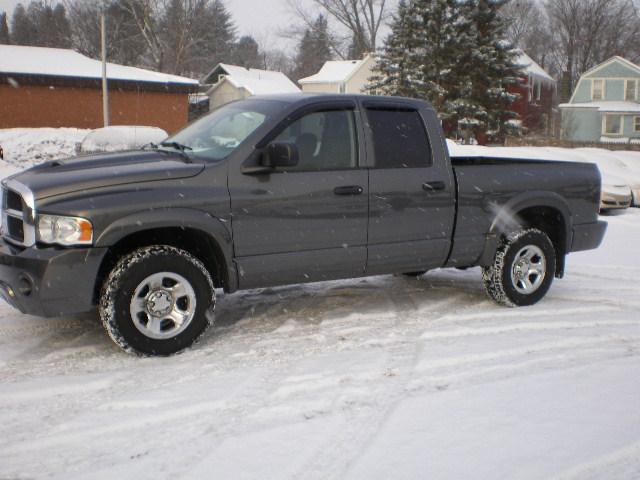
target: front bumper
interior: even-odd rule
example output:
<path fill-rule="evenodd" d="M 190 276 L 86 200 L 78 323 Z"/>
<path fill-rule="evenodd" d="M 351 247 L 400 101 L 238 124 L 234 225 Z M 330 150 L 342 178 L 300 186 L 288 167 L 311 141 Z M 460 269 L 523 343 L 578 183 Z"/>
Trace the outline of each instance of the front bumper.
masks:
<path fill-rule="evenodd" d="M 573 252 L 594 249 L 600 245 L 604 237 L 607 227 L 607 223 L 603 221 L 598 221 L 593 223 L 574 225 L 573 228 L 573 234 L 570 252 Z"/>
<path fill-rule="evenodd" d="M 32 247 L 24 249 L 15 247 L 0 239 L 0 296 L 23 313 L 47 317 L 90 311 L 94 308 L 94 300 L 95 284 L 100 266 L 107 250 L 106 248 L 84 248 L 80 249 L 40 248 Z"/>

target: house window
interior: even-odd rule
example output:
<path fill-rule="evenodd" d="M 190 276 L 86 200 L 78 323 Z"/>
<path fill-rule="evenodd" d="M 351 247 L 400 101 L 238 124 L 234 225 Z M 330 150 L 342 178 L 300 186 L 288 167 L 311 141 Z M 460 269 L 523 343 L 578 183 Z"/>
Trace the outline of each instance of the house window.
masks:
<path fill-rule="evenodd" d="M 634 130 L 637 134 L 638 133 L 640 132 L 640 116 L 636 116 L 634 120 Z"/>
<path fill-rule="evenodd" d="M 635 101 L 637 98 L 637 80 L 626 80 L 625 83 L 625 100 L 628 101 Z"/>
<path fill-rule="evenodd" d="M 600 79 L 598 80 L 593 80 L 592 83 L 592 100 L 597 101 L 599 101 L 604 99 L 604 80 Z"/>
<path fill-rule="evenodd" d="M 622 125 L 623 127 L 622 119 L 622 115 L 604 115 L 604 135 L 622 135 Z"/>
<path fill-rule="evenodd" d="M 542 86 L 541 82 L 538 82 L 536 85 L 536 100 L 539 101 L 541 100 L 541 94 Z"/>

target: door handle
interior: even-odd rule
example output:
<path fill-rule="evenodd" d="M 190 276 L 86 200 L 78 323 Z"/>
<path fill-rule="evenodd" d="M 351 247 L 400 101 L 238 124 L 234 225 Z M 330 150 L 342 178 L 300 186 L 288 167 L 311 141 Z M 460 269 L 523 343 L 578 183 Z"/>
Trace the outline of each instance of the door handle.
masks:
<path fill-rule="evenodd" d="M 437 191 L 444 190 L 446 187 L 445 182 L 441 181 L 434 181 L 432 182 L 427 182 L 422 185 L 423 190 L 432 192 L 433 191 Z"/>
<path fill-rule="evenodd" d="M 364 190 L 361 186 L 339 186 L 341 187 L 336 187 L 334 190 L 334 194 L 337 195 L 358 195 L 362 194 Z"/>

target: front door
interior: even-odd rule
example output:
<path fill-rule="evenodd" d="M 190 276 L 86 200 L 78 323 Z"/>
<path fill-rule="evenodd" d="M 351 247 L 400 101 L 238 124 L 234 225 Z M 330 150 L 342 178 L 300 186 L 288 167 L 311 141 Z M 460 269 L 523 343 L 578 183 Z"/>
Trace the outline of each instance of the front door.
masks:
<path fill-rule="evenodd" d="M 353 108 L 328 109 L 325 104 L 323 110 L 309 111 L 286 126 L 273 141 L 290 143 L 296 146 L 300 160 L 296 166 L 277 169 L 271 173 L 246 175 L 238 171 L 230 172 L 229 176 L 235 256 L 238 268 L 241 288 L 249 288 L 296 283 L 362 275 L 365 269 L 368 213 L 368 170 L 359 168 L 360 146 L 356 116 Z"/>

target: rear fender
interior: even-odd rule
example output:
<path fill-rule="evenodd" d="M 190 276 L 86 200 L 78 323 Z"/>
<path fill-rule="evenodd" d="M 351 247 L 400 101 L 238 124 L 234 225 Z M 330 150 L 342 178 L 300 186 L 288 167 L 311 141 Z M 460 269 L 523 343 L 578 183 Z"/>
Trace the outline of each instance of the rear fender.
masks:
<path fill-rule="evenodd" d="M 502 205 L 489 206 L 489 210 L 494 212 L 494 217 L 485 241 L 485 246 L 479 261 L 480 265 L 486 266 L 492 264 L 495 253 L 499 245 L 501 236 L 506 235 L 520 229 L 523 222 L 519 217 L 519 213 L 529 208 L 551 208 L 559 212 L 564 224 L 563 243 L 557 246 L 558 250 L 557 268 L 556 275 L 560 277 L 564 272 L 564 256 L 572 242 L 573 229 L 570 209 L 565 199 L 557 193 L 546 191 L 529 191 L 516 195 Z"/>

